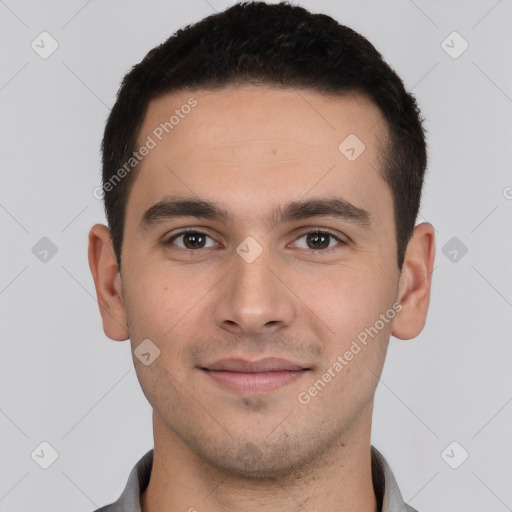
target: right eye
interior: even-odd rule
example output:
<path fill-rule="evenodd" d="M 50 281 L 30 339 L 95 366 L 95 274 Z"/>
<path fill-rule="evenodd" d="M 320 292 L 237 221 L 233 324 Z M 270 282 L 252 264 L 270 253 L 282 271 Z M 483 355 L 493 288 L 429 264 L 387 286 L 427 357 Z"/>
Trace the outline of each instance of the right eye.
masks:
<path fill-rule="evenodd" d="M 218 245 L 210 236 L 202 232 L 191 229 L 188 229 L 175 234 L 166 241 L 164 243 L 165 246 L 174 245 L 184 250 L 192 251 L 212 247 Z M 206 245 L 208 239 L 212 240 L 213 243 Z M 181 243 L 176 243 L 177 240 L 181 240 Z"/>

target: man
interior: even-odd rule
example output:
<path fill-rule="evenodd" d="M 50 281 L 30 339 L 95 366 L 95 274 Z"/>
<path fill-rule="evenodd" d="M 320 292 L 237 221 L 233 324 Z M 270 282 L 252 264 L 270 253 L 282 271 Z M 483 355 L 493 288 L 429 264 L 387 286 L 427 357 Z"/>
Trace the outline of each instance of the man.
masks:
<path fill-rule="evenodd" d="M 427 158 L 424 134 L 415 99 L 405 91 L 400 79 L 365 38 L 329 17 L 287 4 L 269 5 L 260 2 L 239 4 L 183 29 L 152 51 L 125 76 L 106 126 L 103 142 L 103 191 L 108 225 L 93 225 L 89 237 L 89 258 L 105 332 L 112 340 L 131 340 L 135 369 L 145 395 L 153 408 L 154 447 L 135 465 L 121 498 L 101 511 L 334 511 L 383 512 L 414 511 L 405 504 L 385 458 L 370 444 L 373 401 L 391 334 L 403 340 L 418 336 L 424 325 L 428 308 L 434 256 L 434 231 L 428 222 L 415 226 Z"/>

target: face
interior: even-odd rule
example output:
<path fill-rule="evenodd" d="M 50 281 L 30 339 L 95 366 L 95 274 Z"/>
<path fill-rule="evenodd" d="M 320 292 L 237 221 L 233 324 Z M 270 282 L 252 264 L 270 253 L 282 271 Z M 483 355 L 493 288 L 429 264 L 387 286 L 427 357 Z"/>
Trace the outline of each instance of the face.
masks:
<path fill-rule="evenodd" d="M 245 86 L 213 91 L 180 92 L 151 101 L 139 135 L 139 147 L 152 139 L 155 143 L 142 160 L 127 203 L 121 274 L 112 281 L 121 299 L 108 320 L 104 315 L 105 332 L 114 339 L 130 338 L 133 351 L 146 339 L 147 366 L 134 355 L 134 363 L 143 391 L 154 409 L 155 435 L 182 447 L 196 458 L 226 472 L 264 478 L 285 474 L 319 458 L 334 446 L 356 441 L 369 433 L 373 397 L 393 326 L 401 314 L 398 302 L 406 295 L 407 285 L 402 286 L 397 265 L 392 193 L 379 173 L 381 141 L 385 135 L 380 110 L 363 97 L 354 95 L 329 100 L 316 92 Z M 175 113 L 171 128 L 162 126 Z M 125 335 L 118 331 L 121 324 L 127 326 Z"/>

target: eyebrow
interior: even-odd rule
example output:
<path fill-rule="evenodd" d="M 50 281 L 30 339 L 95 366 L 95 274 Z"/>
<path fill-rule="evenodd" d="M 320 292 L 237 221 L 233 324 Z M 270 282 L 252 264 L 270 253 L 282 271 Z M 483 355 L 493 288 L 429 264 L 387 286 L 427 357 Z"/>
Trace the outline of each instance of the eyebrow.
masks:
<path fill-rule="evenodd" d="M 269 224 L 273 227 L 278 224 L 318 217 L 330 217 L 350 222 L 366 228 L 370 227 L 370 215 L 368 211 L 360 208 L 341 198 L 326 198 L 324 199 L 315 199 L 304 201 L 294 201 L 278 207 L 272 212 L 269 218 Z M 193 217 L 217 221 L 227 224 L 233 217 L 228 210 L 215 203 L 195 198 L 171 197 L 167 196 L 157 203 L 147 209 L 144 213 L 138 227 L 142 230 L 148 230 L 165 220 L 180 217 Z"/>

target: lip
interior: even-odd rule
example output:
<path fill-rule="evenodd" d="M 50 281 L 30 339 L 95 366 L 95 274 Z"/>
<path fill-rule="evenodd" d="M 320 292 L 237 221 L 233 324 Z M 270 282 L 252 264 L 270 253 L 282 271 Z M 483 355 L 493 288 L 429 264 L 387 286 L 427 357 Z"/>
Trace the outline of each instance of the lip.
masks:
<path fill-rule="evenodd" d="M 299 371 L 307 368 L 298 364 L 293 363 L 287 359 L 269 357 L 256 361 L 250 361 L 239 358 L 220 359 L 211 364 L 205 365 L 205 369 L 209 370 L 248 373 L 270 372 L 287 371 Z"/>
<path fill-rule="evenodd" d="M 224 359 L 220 360 L 201 368 L 206 375 L 217 383 L 234 391 L 246 394 L 260 394 L 273 391 L 298 379 L 311 369 L 296 364 L 284 359 L 276 358 L 267 358 L 257 361 L 249 361 L 241 359 Z"/>

